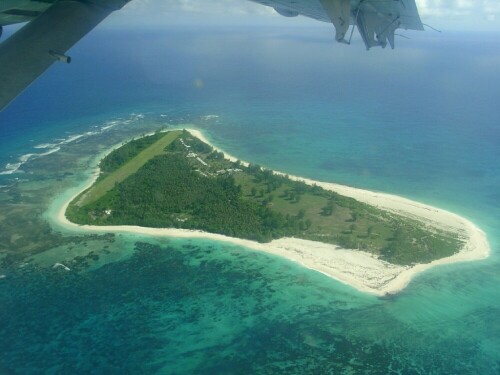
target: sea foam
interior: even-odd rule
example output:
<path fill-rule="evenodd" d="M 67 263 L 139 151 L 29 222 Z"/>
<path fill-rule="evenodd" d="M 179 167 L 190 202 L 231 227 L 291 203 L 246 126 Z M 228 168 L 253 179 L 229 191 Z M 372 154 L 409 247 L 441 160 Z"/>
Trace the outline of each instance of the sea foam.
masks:
<path fill-rule="evenodd" d="M 45 152 L 39 153 L 29 153 L 21 155 L 16 162 L 7 163 L 4 170 L 0 171 L 0 175 L 9 175 L 22 172 L 21 167 L 30 160 L 46 156 L 60 151 L 62 146 L 66 146 L 72 143 L 77 143 L 89 137 L 101 134 L 121 124 L 130 124 L 131 122 L 140 120 L 145 118 L 145 115 L 140 113 L 131 113 L 128 119 L 116 119 L 107 121 L 96 131 L 88 131 L 78 134 L 70 134 L 64 138 L 57 138 L 50 142 L 37 144 L 32 148 L 39 150 L 46 150 Z M 99 126 L 95 126 L 92 128 L 99 128 Z"/>

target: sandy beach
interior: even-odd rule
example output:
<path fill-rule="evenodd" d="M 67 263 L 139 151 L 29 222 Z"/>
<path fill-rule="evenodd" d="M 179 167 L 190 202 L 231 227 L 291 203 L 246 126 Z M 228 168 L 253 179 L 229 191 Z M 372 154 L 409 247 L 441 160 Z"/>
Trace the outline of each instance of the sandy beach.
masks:
<path fill-rule="evenodd" d="M 316 181 L 288 175 L 291 179 L 299 180 L 311 185 L 315 184 L 323 188 L 394 213 L 419 220 L 429 225 L 454 232 L 466 241 L 464 247 L 455 255 L 425 264 L 421 264 L 410 267 L 394 265 L 378 259 L 373 255 L 359 250 L 343 249 L 338 246 L 294 238 L 283 238 L 266 244 L 198 231 L 175 229 L 162 229 L 133 226 L 96 226 L 80 225 L 69 222 L 65 215 L 69 203 L 82 191 L 91 186 L 99 174 L 98 169 L 81 190 L 60 206 L 57 210 L 55 219 L 59 225 L 71 230 L 97 233 L 114 232 L 138 233 L 146 235 L 185 238 L 203 238 L 227 242 L 283 257 L 349 285 L 361 291 L 380 296 L 396 293 L 405 288 L 415 275 L 435 266 L 451 263 L 484 259 L 488 257 L 490 249 L 485 233 L 470 221 L 453 213 L 397 196 L 349 187 L 332 183 Z M 205 143 L 211 144 L 199 130 L 186 129 Z M 233 156 L 229 155 L 221 150 L 229 160 L 238 160 Z"/>

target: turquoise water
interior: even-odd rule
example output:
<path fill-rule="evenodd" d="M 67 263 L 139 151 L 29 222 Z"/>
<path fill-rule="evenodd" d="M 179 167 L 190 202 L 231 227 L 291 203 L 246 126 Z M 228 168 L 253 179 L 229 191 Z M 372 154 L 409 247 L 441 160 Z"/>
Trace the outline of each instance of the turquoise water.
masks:
<path fill-rule="evenodd" d="M 56 67 L 0 116 L 1 135 L 0 166 L 11 164 L 0 177 L 0 275 L 0 372 L 7 374 L 121 374 L 125 373 L 192 374 L 250 373 L 341 374 L 496 374 L 500 373 L 500 206 L 499 202 L 500 112 L 496 104 L 500 95 L 500 75 L 494 63 L 500 50 L 495 35 L 484 35 L 481 47 L 468 35 L 423 36 L 401 45 L 399 50 L 367 53 L 351 48 L 348 54 L 331 45 L 331 36 L 320 29 L 298 31 L 266 29 L 258 32 L 213 30 L 202 35 L 192 30 L 134 33 L 118 40 L 112 32 L 97 32 L 76 47 L 77 60 L 71 71 Z M 237 157 L 292 174 L 397 194 L 444 208 L 469 218 L 487 232 L 493 255 L 485 261 L 438 267 L 419 276 L 400 294 L 381 300 L 284 260 L 239 247 L 211 241 L 152 238 L 131 235 L 85 236 L 45 224 L 55 206 L 88 177 L 97 155 L 131 136 L 180 123 L 192 123 L 215 144 Z M 38 153 L 13 171 L 21 156 Z M 80 84 L 78 91 L 66 86 L 69 78 Z M 104 65 L 89 64 L 97 56 L 103 56 Z M 68 265 L 71 271 L 51 267 L 58 262 Z M 123 51 L 124 45 L 135 51 L 134 58 Z M 60 92 L 56 100 L 43 92 Z M 193 85 L 194 80 L 203 80 L 203 89 Z M 38 247 L 25 243 L 30 237 Z"/>

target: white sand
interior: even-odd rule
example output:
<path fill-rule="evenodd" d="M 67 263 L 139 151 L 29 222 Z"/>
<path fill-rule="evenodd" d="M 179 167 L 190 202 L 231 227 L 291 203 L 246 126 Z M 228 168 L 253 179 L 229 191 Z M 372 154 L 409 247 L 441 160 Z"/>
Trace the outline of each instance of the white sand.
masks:
<path fill-rule="evenodd" d="M 371 254 L 357 250 L 343 249 L 338 246 L 294 238 L 283 238 L 266 244 L 198 231 L 175 229 L 160 229 L 135 226 L 98 226 L 78 225 L 68 221 L 65 214 L 68 205 L 78 193 L 62 205 L 58 211 L 56 219 L 58 223 L 69 229 L 96 232 L 119 232 L 136 233 L 154 236 L 164 236 L 186 238 L 204 238 L 228 242 L 280 256 L 296 262 L 308 268 L 315 270 L 365 292 L 377 295 L 400 292 L 410 282 L 415 275 L 437 265 L 488 258 L 490 250 L 485 233 L 471 222 L 453 213 L 397 196 L 369 191 L 336 184 L 315 181 L 294 176 L 289 176 L 293 179 L 303 181 L 308 184 L 314 184 L 379 208 L 421 221 L 429 225 L 457 233 L 466 243 L 460 252 L 450 257 L 411 267 L 398 266 L 378 259 Z M 210 144 L 200 131 L 192 129 L 186 129 L 205 143 Z M 98 175 L 97 171 L 84 189 L 93 184 Z M 236 161 L 235 157 L 225 153 L 226 158 Z"/>

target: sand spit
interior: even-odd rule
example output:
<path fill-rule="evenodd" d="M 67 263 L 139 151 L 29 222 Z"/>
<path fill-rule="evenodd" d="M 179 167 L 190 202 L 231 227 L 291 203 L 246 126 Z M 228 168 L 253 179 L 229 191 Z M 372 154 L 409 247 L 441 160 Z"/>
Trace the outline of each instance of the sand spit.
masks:
<path fill-rule="evenodd" d="M 381 260 L 370 254 L 359 250 L 343 249 L 334 245 L 293 238 L 284 238 L 264 244 L 251 241 L 198 231 L 178 229 L 162 229 L 133 226 L 96 226 L 80 225 L 69 222 L 65 215 L 68 205 L 81 191 L 73 196 L 58 209 L 55 218 L 58 224 L 74 231 L 133 233 L 155 236 L 165 236 L 181 238 L 201 238 L 227 242 L 283 257 L 347 284 L 361 291 L 380 296 L 396 293 L 406 287 L 415 275 L 437 265 L 466 261 L 480 260 L 488 257 L 490 250 L 485 233 L 468 220 L 450 212 L 394 195 L 369 191 L 336 184 L 316 181 L 295 176 L 289 176 L 293 179 L 299 180 L 311 185 L 315 184 L 323 188 L 394 213 L 422 221 L 433 226 L 455 232 L 466 241 L 461 251 L 455 255 L 425 264 L 419 264 L 411 267 L 394 265 Z M 211 144 L 200 131 L 193 129 L 186 129 L 205 143 Z M 82 191 L 92 185 L 98 175 L 97 171 Z M 235 157 L 225 153 L 227 158 L 236 161 Z"/>

